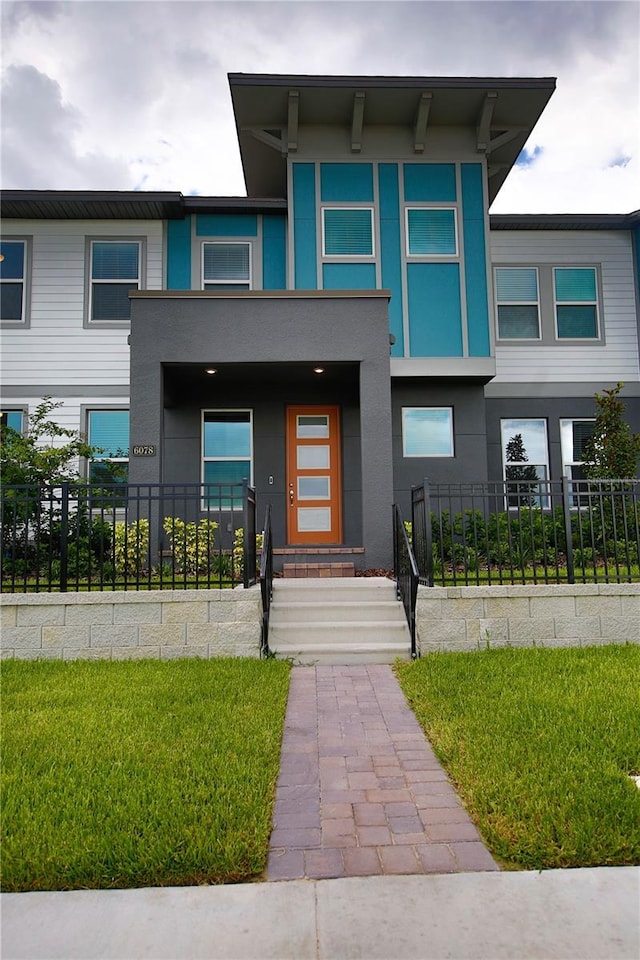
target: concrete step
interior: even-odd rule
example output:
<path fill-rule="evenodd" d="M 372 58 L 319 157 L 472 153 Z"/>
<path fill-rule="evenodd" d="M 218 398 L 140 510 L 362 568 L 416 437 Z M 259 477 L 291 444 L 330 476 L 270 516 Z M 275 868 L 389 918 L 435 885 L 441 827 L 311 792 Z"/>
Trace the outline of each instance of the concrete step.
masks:
<path fill-rule="evenodd" d="M 330 643 L 306 645 L 302 648 L 298 645 L 280 645 L 274 653 L 278 659 L 290 659 L 295 665 L 307 665 L 312 666 L 317 664 L 334 665 L 349 665 L 369 663 L 374 664 L 391 664 L 397 659 L 410 660 L 410 654 L 409 646 L 406 641 L 401 644 L 388 643 L 375 646 L 367 643 L 361 644 L 354 644 L 346 647 Z"/>
<path fill-rule="evenodd" d="M 384 577 L 355 578 L 334 578 L 276 579 L 273 584 L 273 602 L 284 603 L 307 602 L 315 603 L 354 602 L 366 603 L 372 600 L 396 601 L 396 590 L 394 582 Z"/>
<path fill-rule="evenodd" d="M 410 639 L 406 621 L 353 621 L 348 623 L 331 621 L 319 622 L 300 621 L 283 623 L 270 617 L 269 634 L 269 647 L 275 651 L 280 644 L 305 648 L 316 643 L 330 643 L 335 646 L 347 647 L 360 644 L 376 646 L 392 643 L 404 644 L 409 647 Z"/>
<path fill-rule="evenodd" d="M 278 593 L 271 606 L 271 618 L 276 619 L 277 623 L 318 623 L 332 621 L 346 624 L 355 621 L 370 621 L 405 622 L 404 607 L 396 600 L 373 600 L 345 601 L 333 598 L 325 602 L 283 602 Z"/>

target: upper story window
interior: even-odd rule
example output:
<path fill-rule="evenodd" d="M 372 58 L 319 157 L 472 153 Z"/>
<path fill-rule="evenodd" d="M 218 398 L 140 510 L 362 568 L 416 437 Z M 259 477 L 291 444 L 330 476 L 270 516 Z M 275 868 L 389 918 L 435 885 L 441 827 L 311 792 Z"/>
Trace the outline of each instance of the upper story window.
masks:
<path fill-rule="evenodd" d="M 372 257 L 374 253 L 373 224 L 373 209 L 369 207 L 358 207 L 354 208 L 340 207 L 333 208 L 325 207 L 322 211 L 322 226 L 323 256 L 330 257 Z"/>
<path fill-rule="evenodd" d="M 555 268 L 554 273 L 554 280 L 556 331 L 558 339 L 597 339 L 599 335 L 598 328 L 597 286 L 595 267 L 587 268 Z"/>
<path fill-rule="evenodd" d="M 127 323 L 130 319 L 129 290 L 140 288 L 142 249 L 142 242 L 138 240 L 90 240 L 90 298 L 89 323 Z"/>
<path fill-rule="evenodd" d="M 203 289 L 251 289 L 251 244 L 247 242 L 203 242 L 202 247 L 202 279 Z"/>
<path fill-rule="evenodd" d="M 407 208 L 406 213 L 407 250 L 408 256 L 426 257 L 442 257 L 457 256 L 457 240 L 456 217 L 455 208 Z"/>
<path fill-rule="evenodd" d="M 28 292 L 27 285 L 27 239 L 3 239 L 0 244 L 0 318 L 3 324 L 12 325 L 27 325 L 27 307 Z"/>
<path fill-rule="evenodd" d="M 548 507 L 548 499 L 546 484 L 549 474 L 549 462 L 547 432 L 547 423 L 545 419 L 501 419 L 501 432 L 504 474 L 507 485 L 507 499 L 509 507 Z"/>
<path fill-rule="evenodd" d="M 533 267 L 497 267 L 495 271 L 495 280 L 497 307 L 498 333 L 499 339 L 540 339 L 539 293 L 538 288 L 538 270 Z"/>
<path fill-rule="evenodd" d="M 454 457 L 453 410 L 449 407 L 430 407 L 408 408 L 404 407 L 402 413 L 403 457 Z"/>
<path fill-rule="evenodd" d="M 111 410 L 101 409 L 99 410 L 89 410 L 87 416 L 87 431 L 89 445 L 100 449 L 89 463 L 89 480 L 94 483 L 126 483 L 128 479 L 129 437 L 129 411 L 123 409 Z"/>

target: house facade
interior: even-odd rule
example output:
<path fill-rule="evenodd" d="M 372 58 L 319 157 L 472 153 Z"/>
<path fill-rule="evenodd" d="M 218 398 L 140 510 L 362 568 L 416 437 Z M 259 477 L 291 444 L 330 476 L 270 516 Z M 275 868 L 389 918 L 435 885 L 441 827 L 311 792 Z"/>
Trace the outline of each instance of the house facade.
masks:
<path fill-rule="evenodd" d="M 130 483 L 228 483 L 246 478 L 256 487 L 259 515 L 272 503 L 275 547 L 300 557 L 353 559 L 362 568 L 391 566 L 390 504 L 397 501 L 407 516 L 411 487 L 427 477 L 435 482 L 501 480 L 509 463 L 527 462 L 541 479 L 580 476 L 581 449 L 594 417 L 593 393 L 623 380 L 628 420 L 640 430 L 638 259 L 640 214 L 489 216 L 492 203 L 554 90 L 554 79 L 300 77 L 233 74 L 229 77 L 248 197 L 194 197 L 173 193 L 6 191 L 3 196 L 2 277 L 2 411 L 16 429 L 44 395 L 62 400 L 59 422 L 81 430 L 104 452 L 85 469 L 92 479 L 108 480 L 113 462 L 127 466 Z"/>

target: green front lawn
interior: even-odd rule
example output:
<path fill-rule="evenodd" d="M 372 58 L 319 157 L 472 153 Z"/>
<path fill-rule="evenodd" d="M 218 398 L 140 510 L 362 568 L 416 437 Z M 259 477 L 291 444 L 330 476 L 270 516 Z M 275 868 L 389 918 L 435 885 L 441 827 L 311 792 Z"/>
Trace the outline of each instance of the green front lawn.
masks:
<path fill-rule="evenodd" d="M 288 662 L 233 659 L 126 662 L 4 662 L 2 669 L 2 887 L 3 891 L 110 888 L 231 882 L 253 878 L 265 869 L 289 677 Z"/>
<path fill-rule="evenodd" d="M 530 869 L 640 863 L 640 792 L 628 775 L 640 772 L 640 647 L 631 645 L 573 649 L 499 649 L 465 653 L 435 653 L 413 663 L 397 664 L 396 671 L 407 698 L 493 853 L 507 864 Z"/>

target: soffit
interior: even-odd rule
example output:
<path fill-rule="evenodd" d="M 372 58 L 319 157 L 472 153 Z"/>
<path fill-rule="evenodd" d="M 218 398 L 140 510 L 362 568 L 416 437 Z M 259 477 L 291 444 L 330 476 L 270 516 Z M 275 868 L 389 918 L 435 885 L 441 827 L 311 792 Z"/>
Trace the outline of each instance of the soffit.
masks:
<path fill-rule="evenodd" d="M 475 131 L 479 153 L 487 155 L 490 201 L 494 198 L 523 147 L 555 88 L 554 78 L 321 77 L 230 74 L 229 79 L 246 185 L 249 195 L 282 196 L 286 193 L 286 156 L 295 156 L 298 125 L 336 125 L 350 128 L 352 136 L 352 151 L 357 158 L 360 132 L 373 125 L 408 127 L 413 131 L 416 157 L 422 157 L 432 127 L 470 127 Z"/>

